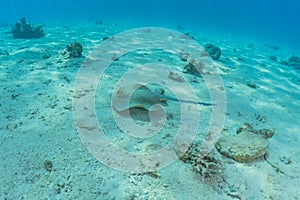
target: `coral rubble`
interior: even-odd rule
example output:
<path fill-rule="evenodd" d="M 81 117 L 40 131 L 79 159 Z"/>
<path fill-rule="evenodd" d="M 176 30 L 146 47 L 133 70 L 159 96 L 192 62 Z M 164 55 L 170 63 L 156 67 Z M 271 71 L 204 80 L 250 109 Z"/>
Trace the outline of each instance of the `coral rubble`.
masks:
<path fill-rule="evenodd" d="M 182 162 L 191 164 L 194 171 L 199 174 L 204 178 L 212 178 L 216 175 L 221 173 L 222 171 L 223 165 L 220 159 L 219 160 L 213 152 L 212 152 L 207 155 L 203 156 L 200 153 L 201 148 L 201 144 L 199 143 L 193 143 L 184 154 L 179 157 Z"/>

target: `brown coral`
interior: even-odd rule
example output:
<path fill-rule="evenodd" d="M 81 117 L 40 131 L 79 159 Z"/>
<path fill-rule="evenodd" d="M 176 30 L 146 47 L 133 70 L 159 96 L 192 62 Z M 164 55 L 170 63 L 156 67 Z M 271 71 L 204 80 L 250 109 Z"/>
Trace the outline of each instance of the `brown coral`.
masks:
<path fill-rule="evenodd" d="M 65 59 L 69 59 L 74 58 L 82 57 L 83 47 L 79 42 L 74 42 L 70 43 L 70 44 L 66 46 L 66 48 L 62 51 L 60 53 Z"/>
<path fill-rule="evenodd" d="M 71 44 L 67 45 L 66 50 L 68 52 L 69 58 L 74 58 L 83 56 L 82 55 L 83 48 L 82 45 L 78 42 L 72 42 Z"/>
<path fill-rule="evenodd" d="M 184 154 L 179 157 L 183 162 L 191 164 L 192 167 L 195 172 L 201 175 L 205 179 L 214 177 L 216 175 L 221 173 L 222 171 L 223 166 L 221 160 L 217 159 L 215 154 L 212 151 L 211 153 L 204 156 L 201 156 L 200 152 L 201 148 L 201 144 L 199 143 L 193 143 Z"/>

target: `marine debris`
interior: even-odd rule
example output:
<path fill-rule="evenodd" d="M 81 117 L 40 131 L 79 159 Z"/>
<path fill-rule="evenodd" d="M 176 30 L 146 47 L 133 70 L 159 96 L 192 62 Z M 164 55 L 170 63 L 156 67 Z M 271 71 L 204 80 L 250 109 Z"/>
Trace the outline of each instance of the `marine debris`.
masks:
<path fill-rule="evenodd" d="M 35 26 L 31 24 L 32 23 L 27 22 L 25 17 L 24 17 L 19 21 L 21 22 L 16 22 L 16 23 L 12 28 L 12 33 L 14 38 L 17 39 L 27 39 L 40 38 L 45 36 L 42 26 L 43 25 Z"/>

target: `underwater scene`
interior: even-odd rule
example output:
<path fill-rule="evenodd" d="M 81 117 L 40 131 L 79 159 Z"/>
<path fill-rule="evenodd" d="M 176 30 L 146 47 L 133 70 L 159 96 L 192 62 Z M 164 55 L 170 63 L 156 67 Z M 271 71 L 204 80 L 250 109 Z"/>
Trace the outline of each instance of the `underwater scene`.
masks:
<path fill-rule="evenodd" d="M 66 200 L 70 199 L 95 200 L 275 200 L 300 200 L 300 25 L 300 1 L 290 0 L 239 1 L 235 0 L 154 0 L 150 1 L 134 0 L 113 0 L 109 1 L 95 0 L 7 0 L 1 2 L 0 15 L 0 200 Z"/>

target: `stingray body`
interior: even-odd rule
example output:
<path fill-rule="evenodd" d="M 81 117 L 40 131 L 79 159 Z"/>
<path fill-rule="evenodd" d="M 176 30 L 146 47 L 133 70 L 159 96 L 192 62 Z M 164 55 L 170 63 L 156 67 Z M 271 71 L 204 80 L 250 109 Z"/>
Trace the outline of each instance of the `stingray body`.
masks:
<path fill-rule="evenodd" d="M 162 94 L 151 91 L 149 88 L 144 85 L 141 85 L 141 86 L 137 88 L 131 96 L 127 95 L 123 95 L 123 91 L 120 91 L 116 92 L 120 94 L 114 94 L 113 97 L 113 104 L 114 108 L 118 111 L 122 111 L 127 110 L 131 108 L 142 108 L 148 110 L 153 109 L 153 105 L 159 104 L 163 106 L 168 105 L 166 101 L 172 101 L 186 103 L 196 104 L 206 106 L 211 106 L 214 104 L 203 102 L 198 102 L 187 100 L 179 99 Z"/>
<path fill-rule="evenodd" d="M 129 108 L 133 108 L 134 107 L 139 108 L 143 108 L 149 110 L 154 105 L 158 104 L 163 105 L 167 105 L 166 100 L 160 95 L 156 93 L 151 91 L 148 87 L 144 86 L 141 86 L 134 92 L 130 98 L 129 104 Z"/>

